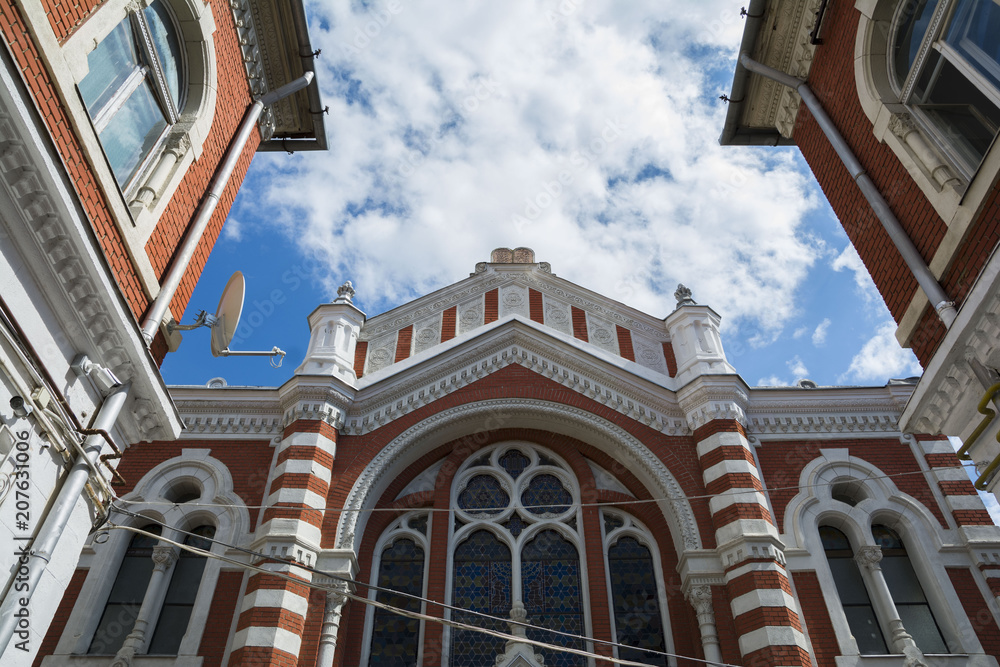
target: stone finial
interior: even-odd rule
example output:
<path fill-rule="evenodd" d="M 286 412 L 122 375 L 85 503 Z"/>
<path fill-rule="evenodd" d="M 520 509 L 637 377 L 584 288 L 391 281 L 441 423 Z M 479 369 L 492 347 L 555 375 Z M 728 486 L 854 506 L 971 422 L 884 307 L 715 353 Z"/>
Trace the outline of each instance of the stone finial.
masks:
<path fill-rule="evenodd" d="M 497 248 L 492 251 L 490 263 L 501 263 L 530 264 L 535 262 L 535 254 L 532 249 L 524 247 L 519 247 L 514 249 L 506 248 Z"/>
<path fill-rule="evenodd" d="M 691 305 L 696 303 L 692 297 L 692 291 L 682 284 L 678 284 L 678 286 L 674 293 L 675 298 L 678 306 L 687 305 Z"/>
<path fill-rule="evenodd" d="M 338 298 L 333 303 L 352 303 L 353 297 L 356 293 L 351 281 L 347 281 L 337 289 Z"/>

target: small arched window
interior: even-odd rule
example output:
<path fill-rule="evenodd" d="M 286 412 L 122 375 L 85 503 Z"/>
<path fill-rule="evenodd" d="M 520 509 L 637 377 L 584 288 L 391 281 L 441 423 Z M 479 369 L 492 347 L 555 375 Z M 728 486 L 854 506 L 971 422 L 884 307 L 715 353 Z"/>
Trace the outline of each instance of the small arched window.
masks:
<path fill-rule="evenodd" d="M 821 526 L 819 531 L 823 546 L 847 621 L 861 654 L 888 654 L 887 644 L 859 568 L 855 560 L 853 549 L 846 535 L 838 529 L 828 526 Z"/>
<path fill-rule="evenodd" d="M 882 551 L 881 568 L 891 596 L 903 625 L 919 647 L 924 653 L 937 654 L 949 652 L 902 541 L 897 533 L 884 525 L 873 525 L 872 530 L 873 538 Z"/>
<path fill-rule="evenodd" d="M 890 75 L 902 103 L 907 105 L 968 178 L 975 172 L 1000 129 L 1000 6 L 993 0 L 918 0 L 900 3 L 893 19 L 888 54 Z"/>
<path fill-rule="evenodd" d="M 89 73 L 79 84 L 80 92 L 116 179 L 123 190 L 127 189 L 145 164 L 147 158 L 164 139 L 170 127 L 178 121 L 185 85 L 185 69 L 179 33 L 169 9 L 163 0 L 155 0 L 147 7 L 130 13 L 88 56 Z"/>
<path fill-rule="evenodd" d="M 152 537 L 137 533 L 132 538 L 125 553 L 92 641 L 88 649 L 89 654 L 106 655 L 115 654 L 121 647 L 125 639 L 132 631 L 152 574 L 154 563 L 152 559 L 154 548 L 159 541 Z M 162 528 L 154 523 L 143 527 L 143 531 L 159 535 Z"/>

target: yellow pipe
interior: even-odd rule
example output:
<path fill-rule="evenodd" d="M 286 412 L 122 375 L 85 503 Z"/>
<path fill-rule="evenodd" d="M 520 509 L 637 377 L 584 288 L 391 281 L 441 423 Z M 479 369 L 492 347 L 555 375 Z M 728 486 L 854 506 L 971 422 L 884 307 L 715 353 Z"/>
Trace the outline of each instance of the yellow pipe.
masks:
<path fill-rule="evenodd" d="M 971 457 L 967 453 L 969 449 L 987 428 L 995 417 L 997 413 L 992 409 L 987 407 L 989 403 L 1000 391 L 1000 383 L 996 383 L 987 390 L 980 402 L 978 406 L 978 412 L 986 416 L 963 445 L 957 452 L 958 458 L 962 460 L 971 460 Z"/>

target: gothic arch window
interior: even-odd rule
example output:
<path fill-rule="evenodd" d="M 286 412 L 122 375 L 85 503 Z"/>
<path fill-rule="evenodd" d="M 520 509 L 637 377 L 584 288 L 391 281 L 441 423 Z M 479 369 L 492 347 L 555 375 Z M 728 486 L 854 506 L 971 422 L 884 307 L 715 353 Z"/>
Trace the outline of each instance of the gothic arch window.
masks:
<path fill-rule="evenodd" d="M 889 80 L 901 103 L 905 105 L 967 179 L 971 178 L 993 143 L 1000 127 L 1000 6 L 992 0 L 918 0 L 898 3 L 892 18 L 887 52 Z"/>
<path fill-rule="evenodd" d="M 401 594 L 372 591 L 372 597 L 385 604 L 415 612 L 423 611 L 421 602 L 409 596 L 423 597 L 425 593 L 428 544 L 429 514 L 425 512 L 411 512 L 397 520 L 385 531 L 376 548 L 376 560 L 373 570 L 373 583 L 382 588 L 394 590 Z M 368 641 L 362 663 L 374 667 L 409 667 L 419 664 L 423 624 L 416 619 L 406 617 L 378 608 L 370 608 L 366 620 Z"/>
<path fill-rule="evenodd" d="M 563 646 L 584 649 L 582 640 L 545 631 L 554 630 L 574 635 L 587 635 L 585 568 L 580 556 L 583 551 L 578 484 L 565 463 L 549 453 L 524 443 L 508 443 L 477 454 L 461 467 L 454 480 L 452 493 L 454 514 L 450 552 L 452 605 L 506 619 L 518 616 L 522 607 L 532 628 L 527 631 L 528 638 Z M 450 634 L 450 665 L 454 667 L 482 665 L 484 657 L 504 654 L 504 640 L 468 630 L 453 630 Z M 563 667 L 586 664 L 582 657 L 557 651 L 538 649 L 546 666 Z M 453 612 L 452 619 L 509 633 L 512 629 L 504 620 L 488 621 L 473 614 Z"/>
<path fill-rule="evenodd" d="M 127 190 L 148 159 L 163 142 L 170 128 L 179 121 L 179 110 L 184 106 L 187 84 L 186 62 L 179 31 L 171 11 L 164 0 L 154 0 L 148 7 L 135 6 L 121 22 L 87 56 L 89 71 L 79 84 L 79 89 L 114 176 L 123 190 Z"/>
<path fill-rule="evenodd" d="M 152 655 L 177 655 L 181 641 L 188 627 L 207 561 L 207 557 L 187 550 L 181 550 L 173 568 L 167 590 L 147 652 Z M 215 526 L 203 524 L 188 531 L 182 542 L 186 545 L 210 552 L 216 531 Z"/>
<path fill-rule="evenodd" d="M 667 627 L 664 622 L 661 590 L 656 573 L 658 569 L 654 555 L 656 548 L 647 530 L 626 513 L 603 509 L 602 514 L 613 626 L 617 643 L 637 647 L 633 649 L 617 649 L 617 656 L 622 659 L 667 667 L 666 657 L 649 651 L 666 652 Z"/>
<path fill-rule="evenodd" d="M 819 531 L 826 556 L 848 624 L 862 654 L 889 654 L 885 638 L 857 563 L 853 549 L 848 538 L 842 531 L 830 526 L 821 526 Z"/>

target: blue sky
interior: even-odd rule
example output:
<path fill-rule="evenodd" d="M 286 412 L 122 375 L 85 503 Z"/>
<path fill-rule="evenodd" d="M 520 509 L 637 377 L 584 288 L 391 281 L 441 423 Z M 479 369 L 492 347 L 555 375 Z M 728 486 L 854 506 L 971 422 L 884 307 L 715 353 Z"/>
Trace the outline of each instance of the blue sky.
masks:
<path fill-rule="evenodd" d="M 796 148 L 721 148 L 717 142 L 726 108 L 717 96 L 728 91 L 743 23 L 729 2 L 614 2 L 598 0 L 529 0 L 465 7 L 428 0 L 395 0 L 388 2 L 307 4 L 324 103 L 328 105 L 329 152 L 258 155 L 188 308 L 186 322 L 201 308 L 213 312 L 229 275 L 239 268 L 248 279 L 244 318 L 233 350 L 282 348 L 289 353 L 282 369 L 271 369 L 263 359 L 212 359 L 206 330 L 188 332 L 179 352 L 169 355 L 162 369 L 169 384 L 200 384 L 220 375 L 231 384 L 281 384 L 301 361 L 308 341 L 307 314 L 347 279 L 355 282 L 357 304 L 371 316 L 464 277 L 496 247 L 530 246 L 555 274 L 662 318 L 674 307 L 673 290 L 681 282 L 722 315 L 724 341 L 730 359 L 749 384 L 790 384 L 805 376 L 821 384 L 875 384 L 919 373 L 914 357 L 894 344 L 892 321 Z"/>

